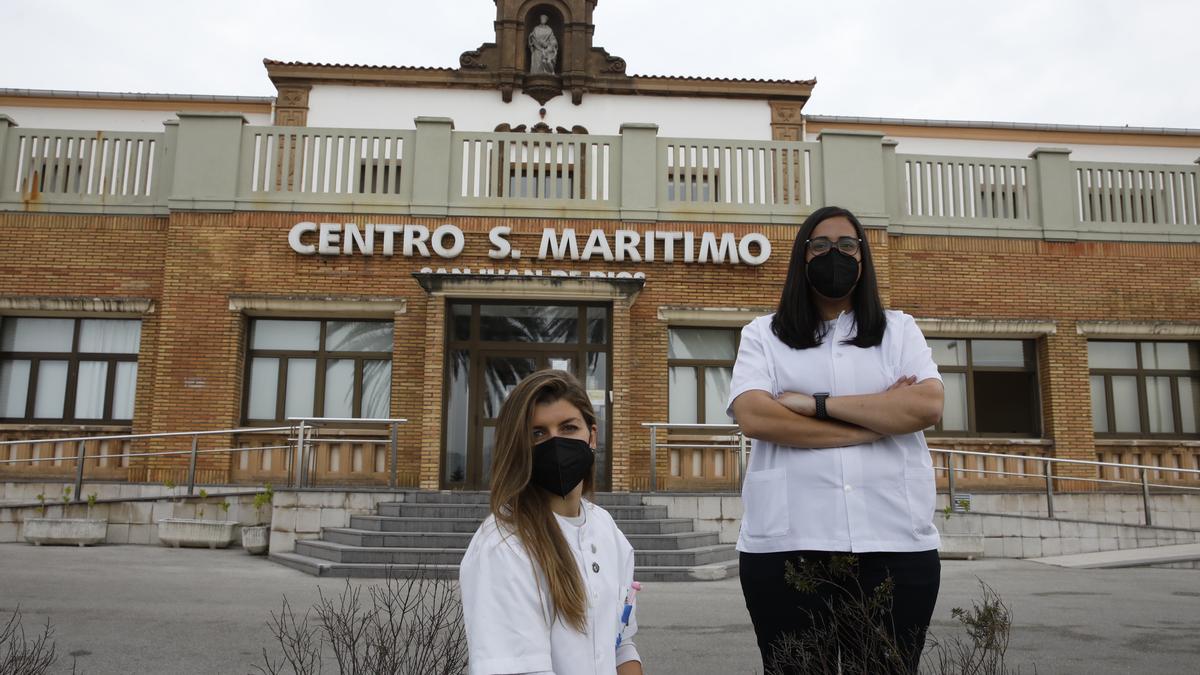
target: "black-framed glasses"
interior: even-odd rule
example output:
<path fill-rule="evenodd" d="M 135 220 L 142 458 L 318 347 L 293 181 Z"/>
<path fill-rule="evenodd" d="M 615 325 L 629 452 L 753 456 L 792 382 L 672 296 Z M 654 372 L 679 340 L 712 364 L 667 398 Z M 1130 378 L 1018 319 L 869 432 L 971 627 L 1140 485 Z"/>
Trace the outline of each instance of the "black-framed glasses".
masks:
<path fill-rule="evenodd" d="M 807 250 L 816 256 L 824 255 L 836 246 L 837 250 L 844 255 L 851 256 L 857 254 L 860 249 L 860 245 L 861 239 L 855 237 L 843 236 L 834 241 L 826 237 L 817 237 L 806 241 Z"/>

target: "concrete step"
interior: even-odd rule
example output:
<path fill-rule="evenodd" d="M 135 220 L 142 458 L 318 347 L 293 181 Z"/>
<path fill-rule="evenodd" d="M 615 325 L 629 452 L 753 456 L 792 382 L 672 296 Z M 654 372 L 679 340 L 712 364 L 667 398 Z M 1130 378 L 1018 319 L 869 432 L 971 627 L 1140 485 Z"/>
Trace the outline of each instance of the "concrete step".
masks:
<path fill-rule="evenodd" d="M 381 546 L 358 546 L 324 540 L 306 540 L 296 542 L 295 553 L 301 555 L 332 562 L 374 564 L 419 564 L 430 565 L 459 564 L 465 552 L 465 548 L 397 548 Z M 680 550 L 635 550 L 635 566 L 691 567 L 736 560 L 738 554 L 732 545 L 718 544 Z"/>
<path fill-rule="evenodd" d="M 482 522 L 490 512 L 489 507 L 485 504 L 383 502 L 378 505 L 378 514 L 382 516 L 430 518 L 475 518 Z M 604 506 L 615 520 L 658 519 L 667 518 L 667 507 L 662 505 L 645 506 L 629 505 Z"/>
<path fill-rule="evenodd" d="M 414 491 L 405 493 L 404 501 L 408 503 L 441 504 L 489 504 L 490 499 L 489 492 L 444 490 L 442 491 Z M 639 506 L 643 504 L 644 493 L 621 493 L 599 492 L 594 494 L 591 501 L 601 506 Z"/>
<path fill-rule="evenodd" d="M 482 519 L 470 518 L 437 518 L 399 517 L 368 515 L 363 516 L 351 515 L 349 525 L 351 529 L 376 532 L 406 532 L 410 533 L 421 532 L 474 533 L 482 523 Z"/>
<path fill-rule="evenodd" d="M 365 564 L 339 563 L 295 553 L 283 552 L 279 553 L 271 552 L 270 557 L 273 561 L 315 576 L 366 578 L 407 578 L 415 576 L 437 578 L 458 579 L 458 564 L 421 565 L 405 564 L 385 564 L 371 563 Z M 669 566 L 635 567 L 635 578 L 642 582 L 704 581 L 723 579 L 738 576 L 738 561 L 735 557 L 730 560 L 695 566 Z"/>
<path fill-rule="evenodd" d="M 482 522 L 480 518 L 432 518 L 377 516 L 373 515 L 363 516 L 351 515 L 349 528 L 379 532 L 474 532 Z M 694 522 L 690 519 L 663 519 L 619 520 L 615 522 L 625 535 L 642 534 L 667 534 L 691 532 Z"/>
<path fill-rule="evenodd" d="M 388 532 L 348 528 L 325 528 L 322 532 L 322 540 L 350 546 L 429 549 L 434 548 L 467 548 L 474 532 Z M 627 534 L 628 539 L 635 550 L 682 550 L 714 545 L 719 541 L 718 534 L 710 532 L 686 532 L 667 534 Z"/>

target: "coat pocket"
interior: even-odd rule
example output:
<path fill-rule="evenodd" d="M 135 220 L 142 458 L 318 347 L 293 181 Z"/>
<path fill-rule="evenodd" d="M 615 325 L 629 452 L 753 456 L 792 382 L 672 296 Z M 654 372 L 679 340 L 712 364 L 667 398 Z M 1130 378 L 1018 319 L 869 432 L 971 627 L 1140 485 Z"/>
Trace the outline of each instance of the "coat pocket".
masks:
<path fill-rule="evenodd" d="M 771 537 L 785 535 L 790 529 L 790 522 L 786 473 L 784 468 L 747 472 L 742 491 L 744 504 L 743 529 L 747 536 L 760 537 Z"/>

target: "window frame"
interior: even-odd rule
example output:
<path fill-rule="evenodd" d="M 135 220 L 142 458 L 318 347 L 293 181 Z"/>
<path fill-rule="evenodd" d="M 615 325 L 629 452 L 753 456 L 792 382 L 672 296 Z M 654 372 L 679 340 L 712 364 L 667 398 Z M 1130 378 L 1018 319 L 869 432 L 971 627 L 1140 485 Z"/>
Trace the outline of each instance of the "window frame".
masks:
<path fill-rule="evenodd" d="M 949 340 L 963 342 L 966 346 L 966 366 L 945 366 L 937 364 L 939 374 L 964 374 L 966 378 L 965 386 L 967 422 L 967 430 L 947 430 L 943 429 L 944 417 L 924 432 L 927 437 L 938 438 L 1007 439 L 1011 438 L 1036 439 L 1044 437 L 1044 425 L 1040 365 L 1038 357 L 1038 339 L 1017 337 L 973 335 L 968 337 L 935 335 L 928 336 L 927 340 Z M 992 373 L 1032 373 L 1034 380 L 1034 390 L 1039 398 L 1031 404 L 1032 430 L 1027 432 L 981 432 L 977 430 L 976 413 L 975 372 Z M 1005 366 L 976 366 L 974 362 L 973 345 L 977 341 L 1003 341 L 1020 343 L 1029 365 L 1025 367 Z"/>
<path fill-rule="evenodd" d="M 324 417 L 325 390 L 327 366 L 330 361 L 348 359 L 354 361 L 354 374 L 351 410 L 351 418 L 362 419 L 362 403 L 363 371 L 365 362 L 385 360 L 389 363 L 389 371 L 394 374 L 395 321 L 385 319 L 355 318 L 318 318 L 256 316 L 248 318 L 246 329 L 246 347 L 244 351 L 244 374 L 242 392 L 242 422 L 248 426 L 287 424 L 286 401 L 288 362 L 292 359 L 311 359 L 315 361 L 315 375 L 313 385 L 313 417 Z M 393 332 L 393 352 L 335 351 L 326 350 L 327 326 L 332 321 L 390 324 Z M 318 350 L 256 349 L 252 348 L 254 325 L 258 321 L 319 322 Z M 250 388 L 253 363 L 255 358 L 274 358 L 278 360 L 278 369 L 275 396 L 275 418 L 253 418 L 249 416 L 251 396 Z M 389 390 L 389 415 L 392 401 Z"/>
<path fill-rule="evenodd" d="M 134 381 L 134 409 L 130 419 L 112 417 L 118 363 L 127 362 L 138 364 L 140 352 L 134 353 L 79 352 L 79 344 L 82 322 L 86 320 L 117 320 L 138 322 L 140 331 L 143 322 L 139 318 L 104 316 L 47 316 L 5 315 L 0 317 L 0 323 L 22 319 L 70 319 L 73 323 L 70 351 L 58 352 L 16 352 L 0 351 L 0 361 L 30 361 L 29 381 L 27 387 L 24 416 L 19 418 L 0 417 L 0 423 L 53 424 L 130 426 L 137 413 L 137 380 Z M 67 361 L 67 376 L 64 386 L 62 417 L 34 417 L 37 393 L 39 366 L 42 361 Z M 104 362 L 106 366 L 103 416 L 98 418 L 76 418 L 78 375 L 80 362 Z"/>
<path fill-rule="evenodd" d="M 667 367 L 667 419 L 670 424 L 670 399 L 671 395 L 670 378 L 671 369 L 677 367 L 692 367 L 696 375 L 696 424 L 722 424 L 727 422 L 706 422 L 706 395 L 705 391 L 706 373 L 707 368 L 728 368 L 732 370 L 736 361 L 737 354 L 740 349 L 741 328 L 718 326 L 702 326 L 678 325 L 668 326 L 667 345 L 668 350 Z M 679 329 L 721 331 L 734 332 L 734 357 L 728 360 L 720 359 L 682 359 L 670 357 L 670 332 Z"/>
<path fill-rule="evenodd" d="M 1109 339 L 1088 339 L 1087 342 L 1130 343 L 1134 345 L 1136 367 L 1132 369 L 1126 368 L 1088 368 L 1089 388 L 1089 398 L 1091 394 L 1090 379 L 1094 376 L 1103 377 L 1107 422 L 1110 429 L 1114 428 L 1115 410 L 1112 383 L 1113 376 L 1131 376 L 1135 378 L 1138 400 L 1139 432 L 1096 431 L 1094 418 L 1091 425 L 1094 437 L 1101 440 L 1138 439 L 1195 440 L 1200 437 L 1200 426 L 1197 433 L 1186 433 L 1182 431 L 1182 407 L 1179 395 L 1178 378 L 1189 377 L 1200 381 L 1200 370 L 1160 369 L 1148 369 L 1143 366 L 1142 344 L 1180 343 L 1200 350 L 1200 343 L 1194 340 L 1162 340 L 1127 338 Z M 1150 415 L 1146 379 L 1150 377 L 1169 377 L 1171 384 L 1172 416 L 1174 433 L 1150 432 Z"/>

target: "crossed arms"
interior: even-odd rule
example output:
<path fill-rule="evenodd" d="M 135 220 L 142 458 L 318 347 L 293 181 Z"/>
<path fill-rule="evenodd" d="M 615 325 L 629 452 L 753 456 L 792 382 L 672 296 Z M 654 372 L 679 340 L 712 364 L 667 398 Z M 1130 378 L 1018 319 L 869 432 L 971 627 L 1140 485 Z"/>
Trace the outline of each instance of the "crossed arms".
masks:
<path fill-rule="evenodd" d="M 734 415 L 744 434 L 752 438 L 788 446 L 806 448 L 831 448 L 872 442 L 884 436 L 912 433 L 936 424 L 941 418 L 943 406 L 943 390 L 941 382 L 935 379 L 928 379 L 918 382 L 914 376 L 904 376 L 884 391 L 876 394 L 829 397 L 826 401 L 826 410 L 831 420 L 815 419 L 815 402 L 812 396 L 786 391 L 777 398 L 762 390 L 748 390 L 735 399 L 732 406 Z"/>

